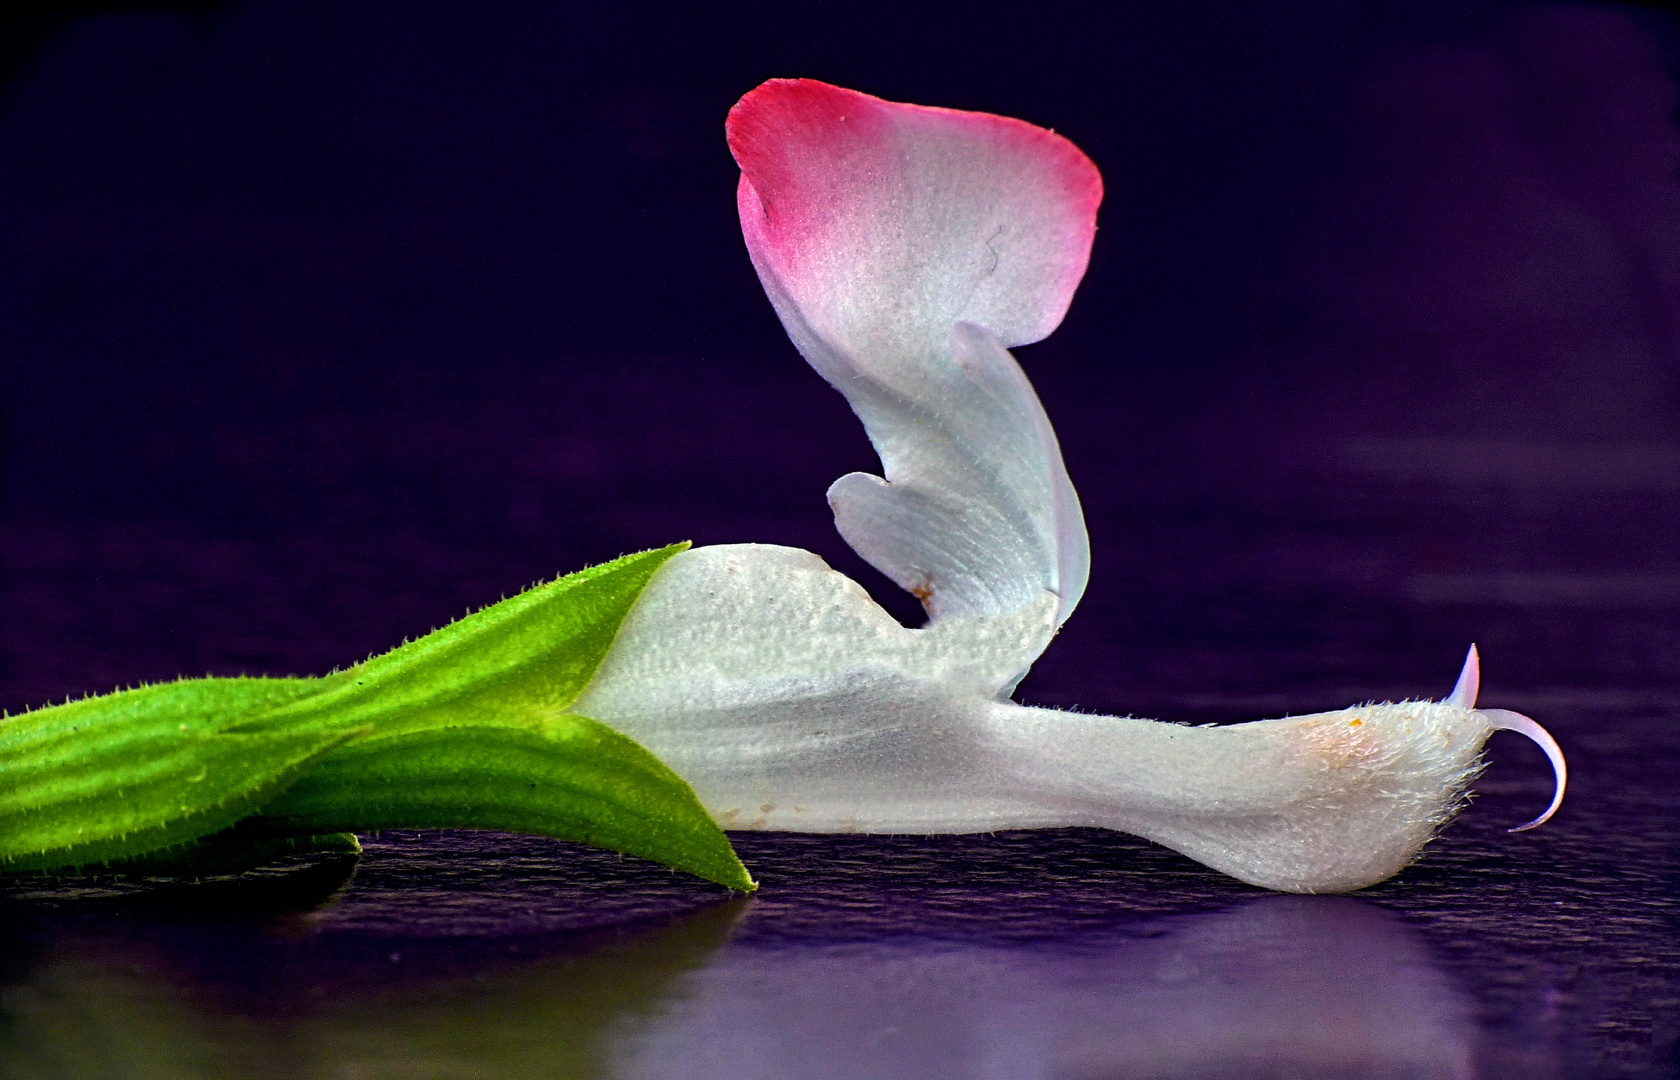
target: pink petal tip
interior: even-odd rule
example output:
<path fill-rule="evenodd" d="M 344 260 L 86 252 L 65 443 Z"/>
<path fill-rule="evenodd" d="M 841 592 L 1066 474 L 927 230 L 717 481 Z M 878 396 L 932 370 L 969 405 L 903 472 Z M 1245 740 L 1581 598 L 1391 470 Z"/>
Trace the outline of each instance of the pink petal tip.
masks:
<path fill-rule="evenodd" d="M 958 320 L 984 326 L 1010 347 L 1038 340 L 1059 325 L 1088 261 L 1103 186 L 1097 168 L 1069 140 L 1023 121 L 995 115 L 897 103 L 810 79 L 772 79 L 749 92 L 731 109 L 726 124 L 727 144 L 743 172 L 738 198 L 745 237 L 761 275 L 771 275 L 809 325 L 832 344 L 852 351 L 914 321 L 940 346 Z"/>

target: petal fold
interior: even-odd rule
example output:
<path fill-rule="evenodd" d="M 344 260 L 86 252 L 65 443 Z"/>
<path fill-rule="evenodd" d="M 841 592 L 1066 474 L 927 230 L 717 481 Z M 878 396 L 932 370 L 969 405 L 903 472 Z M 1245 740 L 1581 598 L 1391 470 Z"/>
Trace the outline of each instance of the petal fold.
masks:
<path fill-rule="evenodd" d="M 827 495 L 840 533 L 854 550 L 902 587 L 921 598 L 933 618 L 1013 612 L 1033 602 L 1045 588 L 1059 595 L 1057 625 L 1068 617 L 1084 591 L 1089 570 L 1089 547 L 1078 497 L 1067 474 L 1052 427 L 1026 377 L 996 337 L 977 325 L 959 322 L 952 333 L 949 354 L 954 362 L 934 366 L 922 376 L 923 393 L 944 406 L 938 414 L 907 407 L 895 418 L 883 418 L 869 427 L 891 482 L 865 473 L 851 473 L 832 484 Z"/>

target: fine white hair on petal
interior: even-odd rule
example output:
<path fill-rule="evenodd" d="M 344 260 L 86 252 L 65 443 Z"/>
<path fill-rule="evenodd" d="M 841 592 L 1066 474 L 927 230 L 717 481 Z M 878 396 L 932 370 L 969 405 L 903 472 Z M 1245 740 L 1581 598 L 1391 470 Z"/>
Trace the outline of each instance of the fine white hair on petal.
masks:
<path fill-rule="evenodd" d="M 934 619 L 1015 611 L 1047 589 L 1061 597 L 1058 622 L 1068 616 L 1084 590 L 1089 559 L 1084 523 L 1047 417 L 1006 347 L 1043 338 L 1060 322 L 1088 260 L 1102 184 L 1094 166 L 1065 138 L 1010 118 L 893 103 L 810 80 L 772 80 L 743 97 L 730 114 L 727 135 L 742 172 L 737 199 L 744 239 L 767 293 L 799 352 L 851 403 L 883 460 L 885 479 L 852 473 L 829 489 L 841 535 L 867 560 L 921 599 Z"/>
<path fill-rule="evenodd" d="M 1480 750 L 1492 727 L 1480 713 L 1446 704 L 1413 701 L 1359 706 L 1333 712 L 1218 727 L 1192 728 L 1152 721 L 1075 715 L 1048 710 L 993 707 L 994 736 L 1018 773 L 1013 788 L 1063 812 L 1061 823 L 1103 826 L 1147 837 L 1245 882 L 1289 892 L 1344 892 L 1374 884 L 1403 869 L 1462 804 L 1467 785 L 1482 768 Z"/>

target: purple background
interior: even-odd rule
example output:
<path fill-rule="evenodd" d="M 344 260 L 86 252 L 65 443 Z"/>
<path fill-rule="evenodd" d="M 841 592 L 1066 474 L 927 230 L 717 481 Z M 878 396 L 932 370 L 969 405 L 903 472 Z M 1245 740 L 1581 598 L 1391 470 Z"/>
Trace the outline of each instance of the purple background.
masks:
<path fill-rule="evenodd" d="M 392 994 L 389 1046 L 415 1048 L 427 1016 L 473 1017 L 461 980 L 503 980 L 509 1016 L 547 1016 L 520 987 L 557 985 L 554 966 L 616 986 L 630 968 L 676 972 L 577 1023 L 595 1066 L 641 1074 L 650 1060 L 757 1062 L 767 1076 L 857 1056 L 856 1075 L 1256 1075 L 1215 1033 L 1275 1022 L 1255 1000 L 1301 993 L 1281 972 L 1320 971 L 1324 986 L 1398 986 L 1370 1014 L 1437 1017 L 1415 1045 L 1463 1045 L 1480 1076 L 1673 1075 L 1680 1032 L 1680 792 L 1680 129 L 1675 120 L 1680 27 L 1655 11 L 1611 5 L 1302 3 L 1103 10 L 864 7 L 576 10 L 564 5 L 235 5 L 15 24 L 15 74 L 0 98 L 0 706 L 13 709 L 182 673 L 324 673 L 555 573 L 673 540 L 782 542 L 815 550 L 911 622 L 918 608 L 844 549 L 821 496 L 833 478 L 876 462 L 845 404 L 797 359 L 762 295 L 739 240 L 722 115 L 762 78 L 804 74 L 896 99 L 1013 114 L 1064 132 L 1095 159 L 1109 185 L 1091 270 L 1061 331 L 1019 354 L 1055 423 L 1093 535 L 1093 578 L 1084 604 L 1020 690 L 1024 701 L 1205 722 L 1446 693 L 1469 641 L 1482 647 L 1485 703 L 1528 711 L 1558 734 L 1574 765 L 1572 796 L 1553 825 L 1511 838 L 1549 790 L 1539 752 L 1501 736 L 1479 800 L 1416 868 L 1355 900 L 1253 908 L 1259 894 L 1128 837 L 1065 833 L 932 840 L 745 838 L 740 849 L 766 887 L 741 913 L 667 873 L 533 841 L 450 834 L 381 840 L 337 904 L 314 916 L 271 914 L 319 896 L 104 901 L 14 897 L 0 1000 L 0 1046 L 27 1076 L 50 1051 L 24 1038 L 62 1003 L 146 1000 L 137 1038 L 201 1049 L 249 1024 L 319 1051 L 270 1069 L 302 1075 L 354 1058 L 329 1033 L 372 1022 L 352 1010 L 360 986 Z M 827 948 L 832 1026 L 818 1031 L 784 1011 L 708 1012 L 742 971 L 816 990 L 804 958 Z M 1183 941 L 1188 999 L 1143 992 L 1112 972 L 1179 970 L 1127 941 Z M 1383 1076 L 1407 1052 L 1385 1043 L 1365 1059 L 1315 1057 L 1296 1071 Z M 1201 1056 L 1152 1058 L 1112 1034 L 1155 1024 Z M 536 1020 L 457 1051 L 508 1069 Z M 1018 1006 L 1066 985 L 1088 987 L 1050 1021 Z M 833 1005 L 900 995 L 908 1012 L 885 1037 L 881 1011 Z M 945 1002 L 940 987 L 1014 985 L 1016 996 Z M 1302 962 L 1291 944 L 1345 941 L 1345 957 Z M 670 1017 L 653 1036 L 623 1018 Z M 137 963 L 169 978 L 118 980 Z"/>

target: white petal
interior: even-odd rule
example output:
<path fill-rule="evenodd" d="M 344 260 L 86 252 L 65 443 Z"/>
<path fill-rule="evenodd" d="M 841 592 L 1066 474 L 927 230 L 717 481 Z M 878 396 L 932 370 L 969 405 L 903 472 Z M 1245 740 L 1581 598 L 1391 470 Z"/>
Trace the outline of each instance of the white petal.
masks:
<path fill-rule="evenodd" d="M 1055 597 L 1048 593 L 1014 616 L 950 619 L 917 631 L 901 627 L 856 584 L 808 552 L 764 544 L 698 548 L 671 558 L 640 597 L 592 684 L 572 707 L 634 738 L 684 777 L 725 826 L 823 831 L 890 830 L 901 820 L 926 820 L 931 802 L 945 808 L 944 828 L 963 831 L 983 820 L 968 809 L 989 793 L 992 778 L 973 774 L 973 741 L 983 726 L 987 703 L 1009 692 L 1054 632 Z"/>
<path fill-rule="evenodd" d="M 743 233 L 764 287 L 795 344 L 814 367 L 848 398 L 881 455 L 888 484 L 858 473 L 840 480 L 830 492 L 842 534 L 865 558 L 923 599 L 934 618 L 1011 611 L 1046 588 L 1061 596 L 1064 619 L 1084 589 L 1088 552 L 1084 524 L 1047 419 L 1005 346 L 1037 340 L 1059 324 L 1088 259 L 1101 183 L 1094 166 L 1065 139 L 1014 119 L 892 103 L 809 80 L 772 80 L 741 99 L 729 117 L 729 144 L 743 170 L 738 196 Z"/>
<path fill-rule="evenodd" d="M 1059 594 L 1058 624 L 1068 616 L 1082 594 L 1089 571 L 1089 548 L 1078 499 L 1063 465 L 1053 430 L 1024 374 L 994 336 L 974 324 L 959 323 L 951 335 L 950 360 L 930 364 L 917 381 L 918 399 L 939 401 L 937 414 L 900 401 L 864 414 L 890 481 L 858 472 L 841 478 L 828 490 L 838 529 L 854 550 L 904 588 L 923 598 L 933 618 L 1013 612 L 1032 602 L 1044 588 Z"/>

